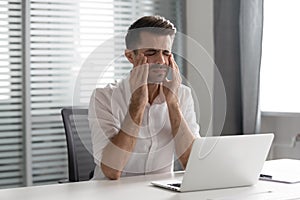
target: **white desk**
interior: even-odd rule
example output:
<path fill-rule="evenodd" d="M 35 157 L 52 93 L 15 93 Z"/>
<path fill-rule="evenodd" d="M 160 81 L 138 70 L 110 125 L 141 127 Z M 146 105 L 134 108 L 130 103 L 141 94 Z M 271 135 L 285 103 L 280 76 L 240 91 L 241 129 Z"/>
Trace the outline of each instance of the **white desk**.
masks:
<path fill-rule="evenodd" d="M 56 200 L 65 200 L 67 199 L 74 200 L 133 200 L 137 199 L 148 200 L 208 200 L 252 200 L 256 199 L 263 200 L 270 199 L 275 200 L 282 200 L 286 199 L 291 200 L 300 199 L 300 184 L 286 184 L 263 181 L 259 181 L 258 184 L 252 187 L 244 187 L 228 189 L 180 193 L 162 189 L 149 185 L 152 180 L 175 178 L 182 176 L 182 173 L 175 173 L 173 174 L 153 175 L 130 177 L 115 181 L 92 181 L 73 183 L 49 185 L 45 186 L 37 186 L 20 188 L 6 189 L 0 190 L 0 200 L 47 200 L 51 199 Z"/>

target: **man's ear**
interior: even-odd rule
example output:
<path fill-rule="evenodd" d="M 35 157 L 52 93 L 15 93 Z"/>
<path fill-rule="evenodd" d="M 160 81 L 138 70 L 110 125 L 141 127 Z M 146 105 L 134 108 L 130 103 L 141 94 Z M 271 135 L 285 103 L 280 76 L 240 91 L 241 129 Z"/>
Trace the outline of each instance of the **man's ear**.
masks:
<path fill-rule="evenodd" d="M 124 54 L 125 54 L 126 57 L 130 63 L 134 64 L 134 52 L 131 50 L 126 49 Z"/>

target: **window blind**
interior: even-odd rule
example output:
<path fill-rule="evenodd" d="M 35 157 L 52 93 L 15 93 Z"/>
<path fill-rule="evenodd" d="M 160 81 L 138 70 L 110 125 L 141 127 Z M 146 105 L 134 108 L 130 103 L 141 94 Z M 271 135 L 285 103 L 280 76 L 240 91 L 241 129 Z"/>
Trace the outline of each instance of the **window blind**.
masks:
<path fill-rule="evenodd" d="M 30 77 L 29 83 L 22 84 L 22 69 L 21 18 L 21 10 L 23 2 L 19 0 L 0 0 L 1 21 L 0 36 L 0 64 L 1 68 L 0 87 L 0 145 L 0 188 L 6 185 L 13 187 L 27 184 L 32 185 L 55 183 L 61 179 L 67 178 L 67 151 L 64 131 L 60 111 L 62 107 L 73 105 L 87 106 L 92 92 L 96 87 L 104 87 L 106 84 L 121 80 L 130 71 L 131 66 L 123 55 L 125 47 L 124 38 L 128 26 L 139 17 L 146 15 L 161 14 L 176 24 L 180 24 L 181 16 L 177 14 L 183 10 L 178 11 L 179 3 L 175 0 L 160 1 L 156 0 L 80 0 L 76 1 L 70 0 L 29 0 L 27 15 L 30 27 L 26 27 L 29 35 L 29 49 L 23 50 L 29 59 L 29 65 L 26 69 Z M 29 124 L 31 142 L 23 144 L 24 133 L 22 126 L 24 113 L 23 109 L 22 90 L 30 91 L 28 104 L 30 109 L 29 117 L 25 121 Z M 29 145 L 31 150 L 31 165 L 24 167 L 23 152 L 25 145 Z M 29 183 L 24 177 L 31 177 Z M 22 170 L 26 167 L 31 170 Z"/>
<path fill-rule="evenodd" d="M 76 66 L 78 61 L 75 49 L 77 37 L 78 6 L 76 1 L 56 0 L 30 0 L 30 77 L 31 81 L 30 85 L 31 97 L 31 123 L 32 167 L 32 180 L 33 184 L 44 184 L 56 181 L 67 176 L 67 153 L 65 138 L 60 111 L 61 107 L 68 106 L 71 104 L 73 70 Z"/>
<path fill-rule="evenodd" d="M 22 151 L 23 145 L 22 127 L 23 123 L 22 114 L 22 77 L 21 79 L 22 71 L 22 42 L 21 21 L 22 11 L 21 0 L 13 0 L 5 1 L 1 0 L 0 3 L 0 188 L 14 187 L 23 185 L 23 155 Z"/>

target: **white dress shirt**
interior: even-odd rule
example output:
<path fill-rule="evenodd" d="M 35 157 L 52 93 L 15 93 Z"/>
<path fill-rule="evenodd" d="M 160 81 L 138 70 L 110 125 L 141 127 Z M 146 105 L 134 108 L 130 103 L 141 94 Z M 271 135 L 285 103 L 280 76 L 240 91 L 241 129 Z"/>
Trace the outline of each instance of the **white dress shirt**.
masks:
<path fill-rule="evenodd" d="M 175 150 L 169 117 L 168 108 L 161 89 L 159 94 L 155 99 L 152 105 L 148 104 L 145 110 L 143 120 L 134 150 L 131 155 L 122 173 L 123 176 L 154 173 L 169 172 L 173 170 L 173 160 Z M 99 88 L 95 89 L 91 97 L 89 108 L 89 121 L 92 137 L 94 159 L 96 166 L 93 178 L 100 179 L 105 177 L 101 170 L 102 151 L 110 141 L 110 139 L 117 134 L 121 128 L 122 123 L 127 113 L 131 96 L 129 82 L 129 77 L 116 84 L 110 84 L 104 88 Z M 194 109 L 194 103 L 192 97 L 190 88 L 181 85 L 178 92 L 179 102 L 182 114 L 190 129 L 195 136 L 199 138 L 199 126 L 196 121 L 196 117 Z"/>

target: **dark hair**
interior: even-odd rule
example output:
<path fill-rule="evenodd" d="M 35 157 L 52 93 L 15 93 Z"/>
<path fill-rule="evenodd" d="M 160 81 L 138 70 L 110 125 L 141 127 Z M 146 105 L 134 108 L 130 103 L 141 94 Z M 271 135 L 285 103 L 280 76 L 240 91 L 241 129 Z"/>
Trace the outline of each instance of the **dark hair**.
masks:
<path fill-rule="evenodd" d="M 156 15 L 154 16 L 145 16 L 140 18 L 133 23 L 128 29 L 125 39 L 126 44 L 126 48 L 129 49 L 134 50 L 140 40 L 140 32 L 144 31 L 153 33 L 161 35 L 169 35 L 174 38 L 176 32 L 176 28 L 173 23 L 161 16 Z"/>

